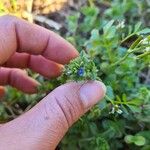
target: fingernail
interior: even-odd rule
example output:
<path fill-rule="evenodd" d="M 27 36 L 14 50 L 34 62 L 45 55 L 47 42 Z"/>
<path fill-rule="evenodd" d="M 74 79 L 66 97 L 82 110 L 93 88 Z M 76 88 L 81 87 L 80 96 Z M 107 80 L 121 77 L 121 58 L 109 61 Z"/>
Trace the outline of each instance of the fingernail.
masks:
<path fill-rule="evenodd" d="M 85 108 L 86 109 L 87 109 L 93 106 L 94 105 L 105 96 L 106 91 L 106 87 L 102 82 L 98 81 L 89 81 L 89 82 L 83 85 L 80 90 L 80 97 L 82 101 Z"/>

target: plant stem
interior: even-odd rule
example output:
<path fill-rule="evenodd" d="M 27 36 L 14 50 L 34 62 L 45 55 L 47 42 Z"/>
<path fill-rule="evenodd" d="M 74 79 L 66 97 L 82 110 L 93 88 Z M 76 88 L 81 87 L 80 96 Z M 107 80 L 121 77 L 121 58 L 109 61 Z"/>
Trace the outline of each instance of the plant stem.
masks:
<path fill-rule="evenodd" d="M 136 48 L 132 50 L 130 49 L 129 48 L 125 56 L 116 62 L 110 65 L 110 67 L 113 67 L 123 62 L 131 53 L 141 50 L 142 48 L 143 47 L 138 47 L 140 48 Z M 150 51 L 147 52 L 137 56 L 138 59 L 150 54 Z M 146 46 L 144 47 L 143 48 L 144 48 L 148 47 Z"/>
<path fill-rule="evenodd" d="M 7 103 L 3 103 L 6 108 L 8 109 L 11 114 L 11 116 L 14 118 L 12 119 L 16 118 L 16 116 L 11 107 L 12 106 L 7 105 Z"/>
<path fill-rule="evenodd" d="M 80 140 L 81 142 L 90 141 L 94 139 L 94 137 L 89 137 L 91 138 L 85 138 Z"/>
<path fill-rule="evenodd" d="M 131 34 L 125 38 L 121 41 L 121 45 L 123 43 L 128 39 L 134 35 L 136 34 L 134 33 Z"/>
<path fill-rule="evenodd" d="M 115 104 L 124 104 L 125 105 L 129 103 L 127 102 L 123 102 L 115 101 Z"/>
<path fill-rule="evenodd" d="M 111 67 L 113 67 L 123 62 L 129 55 L 130 54 L 134 52 L 139 50 L 140 49 L 136 48 L 139 44 L 140 42 L 143 38 L 141 36 L 139 37 L 138 38 L 130 47 L 127 51 L 126 55 L 118 61 L 117 62 L 112 64 Z M 130 35 L 125 38 L 121 43 L 125 41 L 129 38 L 135 34 L 136 33 L 134 33 Z"/>
<path fill-rule="evenodd" d="M 111 102 L 113 104 L 114 104 L 112 99 L 107 95 L 105 95 L 105 98 Z"/>
<path fill-rule="evenodd" d="M 137 56 L 138 60 L 139 59 L 146 56 L 150 55 L 150 51 L 148 51 L 144 53 Z"/>
<path fill-rule="evenodd" d="M 118 61 L 110 65 L 110 67 L 113 67 L 121 63 L 128 57 L 131 52 L 127 52 L 125 56 Z"/>

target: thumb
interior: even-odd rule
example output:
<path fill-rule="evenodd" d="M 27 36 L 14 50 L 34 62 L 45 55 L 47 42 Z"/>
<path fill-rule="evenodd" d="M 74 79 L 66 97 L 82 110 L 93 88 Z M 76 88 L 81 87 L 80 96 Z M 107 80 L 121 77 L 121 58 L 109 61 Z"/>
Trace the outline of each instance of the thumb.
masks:
<path fill-rule="evenodd" d="M 51 149 L 51 150 L 55 149 L 57 145 L 65 134 L 70 126 L 89 109 L 94 105 L 101 99 L 105 96 L 106 89 L 103 83 L 96 81 L 90 81 L 84 84 L 71 82 L 61 86 L 57 88 L 53 91 L 38 104 L 28 112 L 22 116 L 15 120 L 3 126 L 3 128 L 7 126 L 7 129 L 11 132 L 16 131 L 13 139 L 12 135 L 10 140 L 15 139 L 20 141 L 20 145 L 23 145 L 27 149 L 41 149 L 46 150 Z M 8 135 L 6 129 L 4 134 Z M 28 141 L 27 146 L 24 142 Z M 18 128 L 15 131 L 14 128 Z"/>

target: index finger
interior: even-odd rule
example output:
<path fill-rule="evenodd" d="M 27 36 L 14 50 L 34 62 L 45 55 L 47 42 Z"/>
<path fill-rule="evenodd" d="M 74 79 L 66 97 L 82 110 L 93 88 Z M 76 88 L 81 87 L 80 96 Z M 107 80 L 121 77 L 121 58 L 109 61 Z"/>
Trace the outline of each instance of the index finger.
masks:
<path fill-rule="evenodd" d="M 0 35 L 1 33 L 0 40 L 0 64 L 2 64 L 6 62 L 10 56 L 16 52 L 25 52 L 31 54 L 39 55 L 39 54 L 44 56 L 46 58 L 61 64 L 63 64 L 67 63 L 72 59 L 78 56 L 78 53 L 74 47 L 68 42 L 53 32 L 34 24 L 31 24 L 26 21 L 17 18 L 12 16 L 4 16 L 0 18 Z"/>

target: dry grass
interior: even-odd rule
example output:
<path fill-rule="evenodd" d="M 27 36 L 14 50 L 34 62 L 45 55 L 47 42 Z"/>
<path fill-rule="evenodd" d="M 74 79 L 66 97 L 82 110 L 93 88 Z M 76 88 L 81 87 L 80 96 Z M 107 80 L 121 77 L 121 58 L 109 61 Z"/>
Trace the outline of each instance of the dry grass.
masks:
<path fill-rule="evenodd" d="M 33 22 L 33 15 L 38 14 L 47 14 L 55 12 L 61 10 L 63 7 L 68 1 L 69 0 L 4 0 L 0 2 L 2 8 L 3 7 L 4 12 L 3 10 L 2 16 L 4 14 L 8 14 L 15 15 L 15 16 L 23 18 L 31 22 Z"/>

